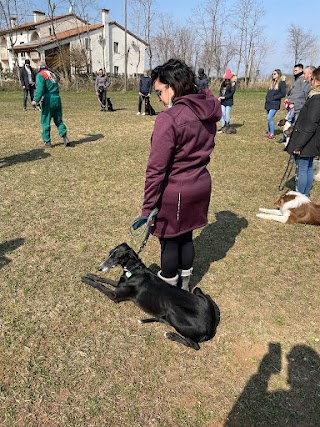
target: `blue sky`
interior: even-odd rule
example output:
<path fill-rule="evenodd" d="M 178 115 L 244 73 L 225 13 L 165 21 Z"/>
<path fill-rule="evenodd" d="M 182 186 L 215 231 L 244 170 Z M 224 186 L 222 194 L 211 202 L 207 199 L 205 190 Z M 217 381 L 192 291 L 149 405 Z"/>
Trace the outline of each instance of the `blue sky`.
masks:
<path fill-rule="evenodd" d="M 319 46 L 320 44 L 320 36 L 318 7 L 315 2 L 309 3 L 305 1 L 297 0 L 261 0 L 261 5 L 266 9 L 266 14 L 262 19 L 262 24 L 265 28 L 264 34 L 272 47 L 266 57 L 261 69 L 262 74 L 266 75 L 271 73 L 273 69 L 279 68 L 286 73 L 291 73 L 294 64 L 291 64 L 291 59 L 286 52 L 287 34 L 286 32 L 289 26 L 293 24 L 303 27 L 305 31 L 310 31 L 319 38 Z M 182 24 L 190 17 L 194 8 L 201 3 L 196 0 L 156 0 L 156 13 L 166 13 L 170 15 L 172 19 Z M 124 0 L 108 0 L 97 2 L 100 8 L 104 7 L 110 9 L 110 20 L 115 20 L 120 24 L 124 25 Z M 44 10 L 45 0 L 34 0 L 33 3 L 36 8 L 40 10 Z M 226 16 L 225 27 L 228 32 L 228 20 Z M 99 21 L 101 16 L 99 12 L 95 16 Z M 318 63 L 312 65 L 320 65 L 320 54 Z M 130 23 L 128 19 L 128 27 L 130 30 Z"/>

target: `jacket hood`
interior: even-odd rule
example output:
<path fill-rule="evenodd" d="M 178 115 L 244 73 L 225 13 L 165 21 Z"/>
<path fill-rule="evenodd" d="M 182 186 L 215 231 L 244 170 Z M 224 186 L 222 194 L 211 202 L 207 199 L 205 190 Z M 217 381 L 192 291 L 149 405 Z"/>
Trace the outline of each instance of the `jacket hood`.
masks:
<path fill-rule="evenodd" d="M 308 94 L 308 96 L 309 98 L 316 95 L 320 95 L 320 86 L 316 86 L 312 88 L 311 88 Z"/>
<path fill-rule="evenodd" d="M 183 104 L 190 108 L 197 117 L 202 121 L 210 120 L 215 116 L 219 115 L 221 108 L 220 102 L 215 99 L 210 89 L 205 89 L 198 92 L 199 93 L 185 95 L 174 99 L 173 104 L 176 105 Z"/>

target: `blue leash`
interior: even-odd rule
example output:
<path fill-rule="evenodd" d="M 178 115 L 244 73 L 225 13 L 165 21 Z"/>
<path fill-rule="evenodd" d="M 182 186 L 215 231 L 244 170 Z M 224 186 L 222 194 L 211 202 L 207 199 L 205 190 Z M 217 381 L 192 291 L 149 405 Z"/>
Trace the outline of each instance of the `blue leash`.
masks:
<path fill-rule="evenodd" d="M 140 216 L 136 218 L 133 222 L 130 227 L 130 232 L 133 238 L 138 238 L 144 236 L 142 243 L 137 253 L 140 254 L 146 245 L 149 237 L 151 233 L 151 228 L 150 224 L 154 218 L 155 218 L 159 211 L 159 209 L 155 207 L 148 216 Z"/>

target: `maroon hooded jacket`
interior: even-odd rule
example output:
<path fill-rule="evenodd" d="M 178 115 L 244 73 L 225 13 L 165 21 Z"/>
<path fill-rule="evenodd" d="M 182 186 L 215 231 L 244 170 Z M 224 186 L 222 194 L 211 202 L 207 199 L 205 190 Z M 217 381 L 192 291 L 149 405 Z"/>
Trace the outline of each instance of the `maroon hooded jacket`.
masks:
<path fill-rule="evenodd" d="M 160 113 L 156 120 L 151 140 L 151 149 L 147 167 L 142 215 L 148 215 L 156 206 L 159 210 L 152 232 L 155 236 L 169 238 L 178 236 L 187 232 L 206 225 L 211 192 L 211 177 L 207 169 L 211 153 L 215 145 L 214 138 L 216 131 L 216 122 L 220 120 L 222 114 L 220 102 L 215 98 L 210 90 L 206 89 L 196 94 L 190 94 L 175 99 L 172 108 L 168 108 Z"/>

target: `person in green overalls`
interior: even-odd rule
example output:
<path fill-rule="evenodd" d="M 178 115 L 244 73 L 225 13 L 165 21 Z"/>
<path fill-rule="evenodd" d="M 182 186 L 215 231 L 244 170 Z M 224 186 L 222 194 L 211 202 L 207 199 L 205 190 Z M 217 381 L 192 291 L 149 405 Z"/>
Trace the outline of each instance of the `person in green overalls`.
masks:
<path fill-rule="evenodd" d="M 57 78 L 53 72 L 48 69 L 45 62 L 41 61 L 39 65 L 39 71 L 36 77 L 36 91 L 32 103 L 35 106 L 41 102 L 41 116 L 42 138 L 46 147 L 51 147 L 51 139 L 50 135 L 51 125 L 50 125 L 52 117 L 58 129 L 59 135 L 63 140 L 65 146 L 70 146 L 70 142 L 67 136 L 67 129 L 62 119 L 62 108 L 61 99 L 59 93 L 59 86 Z"/>

